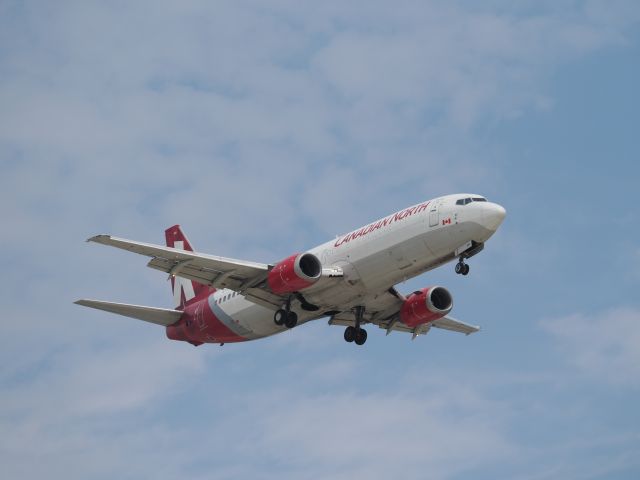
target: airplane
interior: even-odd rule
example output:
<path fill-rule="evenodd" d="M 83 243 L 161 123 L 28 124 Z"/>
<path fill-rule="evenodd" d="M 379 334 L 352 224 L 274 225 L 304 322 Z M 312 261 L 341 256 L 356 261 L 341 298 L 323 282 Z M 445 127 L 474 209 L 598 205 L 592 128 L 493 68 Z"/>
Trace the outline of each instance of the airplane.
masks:
<path fill-rule="evenodd" d="M 498 229 L 507 214 L 504 208 L 480 195 L 463 193 L 443 196 L 408 207 L 304 252 L 294 254 L 277 263 L 270 264 L 232 259 L 195 252 L 178 224 L 165 230 L 166 246 L 151 244 L 104 235 L 91 236 L 87 241 L 123 249 L 151 258 L 147 266 L 169 274 L 176 308 L 169 309 L 84 299 L 78 300 L 76 304 L 126 316 L 164 326 L 169 339 L 187 342 L 195 346 L 207 343 L 223 344 L 254 340 L 280 333 L 312 320 L 329 317 L 328 323 L 345 327 L 344 340 L 363 346 L 367 339 L 366 323 L 385 329 L 387 335 L 393 331 L 410 333 L 413 339 L 430 331 L 434 327 L 470 335 L 480 328 L 449 317 L 453 304 L 452 295 L 445 287 L 434 285 L 403 295 L 394 287 L 399 283 L 457 259 L 454 272 L 467 276 L 470 268 L 466 261 L 483 250 L 485 243 Z"/>

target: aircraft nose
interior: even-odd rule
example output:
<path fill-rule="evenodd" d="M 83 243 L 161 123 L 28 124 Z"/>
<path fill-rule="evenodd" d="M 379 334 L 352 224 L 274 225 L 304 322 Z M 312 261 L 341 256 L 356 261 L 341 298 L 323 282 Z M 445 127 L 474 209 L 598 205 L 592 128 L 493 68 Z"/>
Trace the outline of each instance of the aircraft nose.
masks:
<path fill-rule="evenodd" d="M 492 231 L 496 231 L 503 221 L 506 215 L 506 211 L 501 205 L 493 203 L 488 203 L 484 205 L 483 218 L 485 226 Z"/>

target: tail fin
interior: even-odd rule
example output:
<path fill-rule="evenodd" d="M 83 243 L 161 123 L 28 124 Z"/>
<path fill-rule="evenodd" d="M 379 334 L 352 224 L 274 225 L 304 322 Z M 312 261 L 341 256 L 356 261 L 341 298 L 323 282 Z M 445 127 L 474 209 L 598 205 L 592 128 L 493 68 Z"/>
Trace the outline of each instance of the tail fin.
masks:
<path fill-rule="evenodd" d="M 178 276 L 172 276 L 171 281 L 175 305 L 177 309 L 184 309 L 185 305 L 189 304 L 196 299 L 200 299 L 204 295 L 214 292 L 215 290 L 206 285 L 201 284 Z M 166 244 L 169 247 L 189 251 L 194 251 L 189 241 L 182 231 L 179 225 L 175 225 L 165 230 Z"/>

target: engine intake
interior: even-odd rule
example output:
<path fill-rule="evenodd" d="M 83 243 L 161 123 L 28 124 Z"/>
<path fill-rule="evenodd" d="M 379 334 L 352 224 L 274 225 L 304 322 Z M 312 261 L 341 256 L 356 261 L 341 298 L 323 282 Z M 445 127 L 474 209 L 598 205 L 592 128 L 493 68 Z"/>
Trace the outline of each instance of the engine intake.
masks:
<path fill-rule="evenodd" d="M 296 292 L 305 289 L 312 285 L 320 279 L 322 272 L 322 266 L 320 260 L 314 255 L 310 253 L 302 253 L 293 255 L 275 265 L 268 275 L 267 280 L 270 289 L 277 294 L 283 294 Z"/>
<path fill-rule="evenodd" d="M 400 318 L 403 323 L 412 328 L 416 327 L 419 325 L 433 321 L 443 317 L 451 311 L 453 304 L 453 300 L 451 294 L 446 288 L 438 286 L 432 286 L 421 290 L 414 293 L 407 298 L 403 304 L 400 311 Z"/>

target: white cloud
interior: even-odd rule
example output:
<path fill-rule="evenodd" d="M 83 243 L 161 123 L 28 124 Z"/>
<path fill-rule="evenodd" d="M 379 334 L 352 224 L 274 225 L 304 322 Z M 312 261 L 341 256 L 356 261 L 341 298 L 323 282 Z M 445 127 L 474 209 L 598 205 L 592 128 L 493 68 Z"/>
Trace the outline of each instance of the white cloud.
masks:
<path fill-rule="evenodd" d="M 189 442 L 180 429 L 172 429 L 149 419 L 162 414 L 168 403 L 196 378 L 202 376 L 205 358 L 214 357 L 218 350 L 192 350 L 185 345 L 171 344 L 161 337 L 151 343 L 140 337 L 115 342 L 108 337 L 101 345 L 97 340 L 82 346 L 75 345 L 64 348 L 57 346 L 37 360 L 29 354 L 30 362 L 12 362 L 0 378 L 2 393 L 0 397 L 0 457 L 5 475 L 23 478 L 49 477 L 54 478 L 100 478 L 127 472 L 136 476 L 149 475 L 149 466 L 158 463 L 166 452 L 174 450 L 177 443 Z M 155 475 L 161 478 L 175 478 L 177 465 L 173 463 Z M 176 460 L 183 454 L 177 453 Z"/>
<path fill-rule="evenodd" d="M 555 338 L 565 360 L 582 370 L 584 374 L 597 377 L 600 381 L 635 387 L 640 386 L 640 330 L 640 310 L 632 308 L 617 308 L 591 314 L 576 314 L 559 318 L 549 318 L 541 322 L 541 326 Z"/>
<path fill-rule="evenodd" d="M 471 9 L 440 2 L 409 2 L 391 10 L 385 2 L 370 2 L 366 8 L 329 1 L 310 8 L 291 2 L 279 2 L 265 10 L 252 4 L 183 2 L 179 8 L 168 4 L 135 4 L 124 15 L 119 7 L 87 2 L 46 7 L 8 6 L 3 36 L 13 48 L 3 52 L 0 97 L 0 145 L 13 162 L 3 166 L 2 195 L 12 201 L 0 204 L 0 213 L 20 226 L 7 239 L 16 250 L 29 245 L 17 236 L 35 235 L 50 220 L 67 229 L 69 240 L 83 238 L 98 226 L 151 239 L 163 224 L 179 221 L 191 227 L 192 235 L 232 256 L 254 251 L 269 255 L 262 245 L 281 243 L 282 231 L 293 231 L 302 217 L 328 237 L 387 213 L 388 204 L 401 207 L 411 191 L 412 201 L 453 190 L 469 182 L 491 189 L 499 175 L 477 159 L 472 127 L 554 104 L 545 93 L 544 78 L 565 60 L 618 42 L 629 20 L 611 13 L 601 18 L 592 13 L 598 4 L 566 14 L 566 7 L 546 6 L 531 16 L 503 6 L 494 9 Z M 260 242 L 251 227 L 266 217 L 273 219 L 261 225 Z M 316 239 L 294 236 L 286 248 Z M 336 213 L 344 214 L 343 227 L 337 228 Z M 238 245 L 238 238 L 257 239 Z"/>
<path fill-rule="evenodd" d="M 36 369 L 33 365 L 23 365 L 21 370 L 11 372 L 15 380 L 7 382 L 7 390 L 0 401 L 4 410 L 29 412 L 30 419 L 45 423 L 57 423 L 56 417 L 77 418 L 93 415 L 107 415 L 111 413 L 136 409 L 151 402 L 154 397 L 173 388 L 176 384 L 202 372 L 204 355 L 211 355 L 211 351 L 200 351 L 196 354 L 169 344 L 161 337 L 153 343 L 131 341 L 104 346 L 93 344 L 88 348 L 72 347 L 68 350 L 49 354 Z"/>
<path fill-rule="evenodd" d="M 262 389 L 259 378 L 246 394 L 229 390 L 229 380 L 215 378 L 230 369 L 232 375 L 245 375 L 250 368 L 262 368 L 245 357 L 249 347 L 261 357 L 273 351 L 273 347 L 239 346 L 234 350 L 194 348 L 164 342 L 140 343 L 131 339 L 124 345 L 74 347 L 48 356 L 40 366 L 24 368 L 22 375 L 3 380 L 0 402 L 0 456 L 5 474 L 29 479 L 43 475 L 70 478 L 97 478 L 125 473 L 137 476 L 175 477 L 198 478 L 201 470 L 220 478 L 244 477 L 271 478 L 287 473 L 302 478 L 386 478 L 393 472 L 402 472 L 403 478 L 421 478 L 426 467 L 434 478 L 445 478 L 492 462 L 517 450 L 507 438 L 505 418 L 509 415 L 503 403 L 490 400 L 472 386 L 462 386 L 436 375 L 426 380 L 417 372 L 407 383 L 394 378 L 392 390 L 383 385 L 363 390 L 348 385 L 367 367 L 360 361 L 336 360 L 316 364 L 300 355 L 300 362 L 282 366 L 279 376 L 269 375 L 269 388 Z M 186 425 L 172 426 L 174 415 L 188 420 Z M 302 348 L 288 350 L 290 355 L 301 354 Z M 40 461 L 29 461 L 35 451 Z M 204 360 L 214 358 L 207 366 L 205 371 Z M 237 461 L 252 452 L 247 461 Z"/>
<path fill-rule="evenodd" d="M 444 478 L 491 463 L 498 458 L 511 455 L 514 451 L 499 423 L 501 418 L 490 416 L 487 404 L 461 406 L 451 391 L 428 390 L 418 395 L 409 395 L 401 390 L 395 393 L 360 394 L 356 393 L 331 394 L 308 397 L 293 397 L 297 400 L 286 409 L 272 409 L 276 413 L 262 415 L 259 425 L 262 432 L 257 439 L 259 447 L 281 462 L 288 463 L 304 478 L 330 477 L 335 478 L 388 478 L 394 474 L 406 478 L 422 478 L 423 472 L 428 469 L 431 478 Z M 284 391 L 276 401 L 285 401 L 289 396 Z"/>

